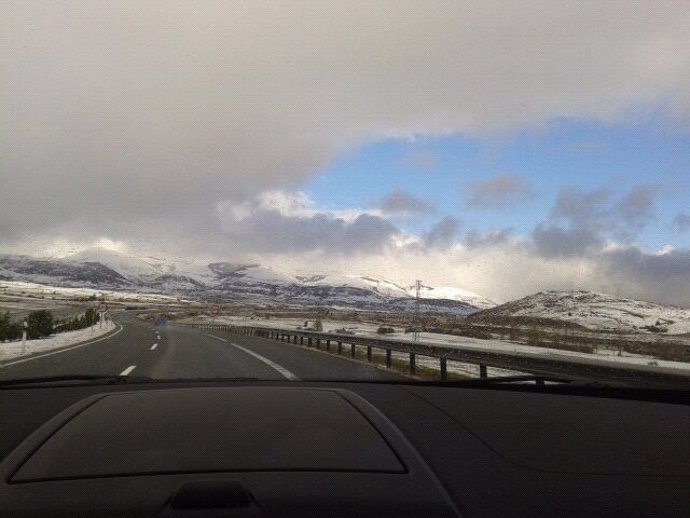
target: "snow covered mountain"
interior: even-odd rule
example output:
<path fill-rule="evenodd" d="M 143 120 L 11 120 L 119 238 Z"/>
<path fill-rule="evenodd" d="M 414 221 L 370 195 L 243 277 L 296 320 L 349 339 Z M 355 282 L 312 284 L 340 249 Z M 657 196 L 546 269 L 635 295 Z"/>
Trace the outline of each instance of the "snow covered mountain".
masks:
<path fill-rule="evenodd" d="M 413 311 L 415 307 L 414 289 L 388 280 L 366 276 L 307 273 L 292 275 L 276 271 L 257 264 L 237 264 L 225 262 L 204 263 L 181 260 L 174 261 L 153 257 L 139 257 L 102 249 L 89 249 L 61 259 L 40 259 L 27 256 L 0 255 L 0 279 L 23 281 L 60 286 L 134 290 L 171 295 L 214 297 L 263 304 L 322 305 L 384 311 Z M 468 315 L 495 304 L 479 295 L 456 288 L 424 286 L 421 293 L 420 311 L 430 313 Z"/>
<path fill-rule="evenodd" d="M 474 314 L 472 318 L 478 321 L 498 321 L 503 317 L 525 317 L 551 319 L 569 322 L 596 330 L 665 332 L 669 334 L 681 334 L 690 332 L 690 309 L 618 297 L 587 291 L 545 291 Z"/>

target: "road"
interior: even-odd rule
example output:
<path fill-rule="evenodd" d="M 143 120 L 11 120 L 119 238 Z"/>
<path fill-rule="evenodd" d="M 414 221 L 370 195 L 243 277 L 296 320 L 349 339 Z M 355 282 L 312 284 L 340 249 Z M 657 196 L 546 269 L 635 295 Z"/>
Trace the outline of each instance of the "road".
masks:
<path fill-rule="evenodd" d="M 256 337 L 231 335 L 224 332 L 190 328 L 171 325 L 155 327 L 132 316 L 123 313 L 114 317 L 122 329 L 111 336 L 92 343 L 59 352 L 54 351 L 38 357 L 14 360 L 0 367 L 0 379 L 6 379 L 83 374 L 144 376 L 157 379 L 184 378 L 223 378 L 246 377 L 267 380 L 317 380 L 321 379 L 356 380 L 389 380 L 402 379 L 399 375 L 363 363 L 302 347 Z"/>

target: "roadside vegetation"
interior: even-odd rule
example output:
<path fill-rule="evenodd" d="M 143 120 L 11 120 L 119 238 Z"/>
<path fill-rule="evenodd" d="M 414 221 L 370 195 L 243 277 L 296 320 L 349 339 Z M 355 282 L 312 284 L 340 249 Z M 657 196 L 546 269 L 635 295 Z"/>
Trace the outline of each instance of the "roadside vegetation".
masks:
<path fill-rule="evenodd" d="M 27 338 L 31 340 L 49 336 L 56 333 L 71 331 L 87 328 L 98 322 L 98 314 L 93 308 L 89 308 L 83 313 L 68 319 L 56 320 L 53 315 L 49 310 L 37 310 L 30 312 L 26 318 L 27 325 L 26 329 L 27 333 Z M 24 328 L 23 319 L 17 320 L 13 320 L 8 312 L 0 313 L 0 342 L 21 340 Z"/>

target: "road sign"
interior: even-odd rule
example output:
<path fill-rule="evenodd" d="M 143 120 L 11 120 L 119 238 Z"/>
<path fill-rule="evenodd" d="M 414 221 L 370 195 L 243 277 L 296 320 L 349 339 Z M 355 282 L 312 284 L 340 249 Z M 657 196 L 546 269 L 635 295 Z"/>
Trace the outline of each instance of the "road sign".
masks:
<path fill-rule="evenodd" d="M 108 311 L 108 307 L 106 303 L 104 302 L 100 302 L 97 307 L 97 312 L 101 313 L 105 313 Z"/>
<path fill-rule="evenodd" d="M 211 307 L 211 311 L 210 311 L 212 316 L 217 316 L 221 313 L 221 309 L 219 305 L 214 305 Z"/>

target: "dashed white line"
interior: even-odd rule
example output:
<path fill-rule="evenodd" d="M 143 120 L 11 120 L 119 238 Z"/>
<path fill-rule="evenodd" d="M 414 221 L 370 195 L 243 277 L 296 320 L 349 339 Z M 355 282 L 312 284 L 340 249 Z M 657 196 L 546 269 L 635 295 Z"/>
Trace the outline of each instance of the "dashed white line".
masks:
<path fill-rule="evenodd" d="M 298 381 L 300 379 L 291 372 L 280 365 L 246 348 L 234 343 L 229 344 L 252 356 L 261 361 L 275 370 L 288 380 L 294 381 Z M 210 334 L 204 333 L 205 336 L 208 336 L 224 342 L 230 342 L 223 338 Z"/>
<path fill-rule="evenodd" d="M 155 343 L 151 346 L 150 350 L 155 350 L 157 348 L 158 344 L 156 343 Z"/>
<path fill-rule="evenodd" d="M 128 376 L 136 367 L 136 365 L 132 365 L 128 367 L 120 373 L 120 376 Z"/>

